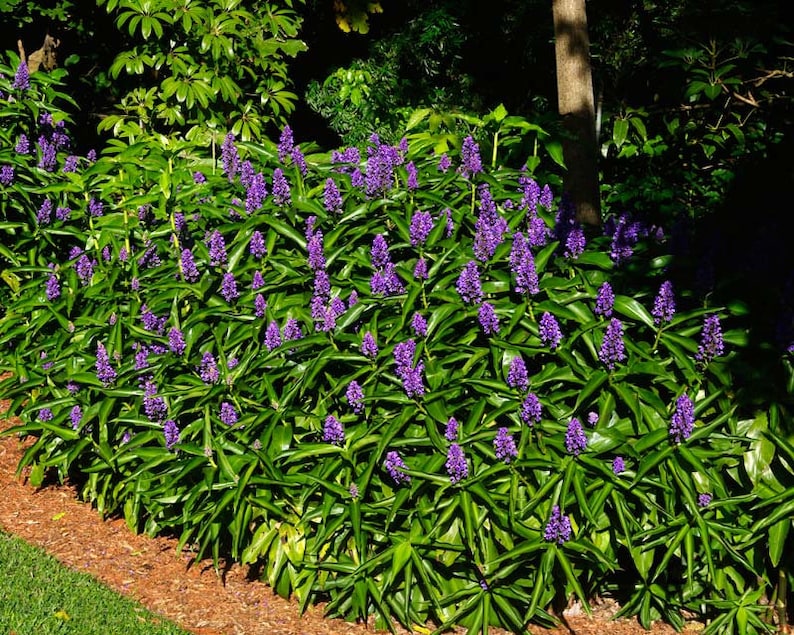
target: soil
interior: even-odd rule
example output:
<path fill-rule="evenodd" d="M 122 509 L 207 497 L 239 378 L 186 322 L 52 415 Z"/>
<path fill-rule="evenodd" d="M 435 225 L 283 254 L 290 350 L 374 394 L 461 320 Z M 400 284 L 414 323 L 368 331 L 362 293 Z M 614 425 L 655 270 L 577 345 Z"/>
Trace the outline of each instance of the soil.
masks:
<path fill-rule="evenodd" d="M 75 489 L 67 483 L 36 488 L 29 484 L 24 473 L 19 478 L 14 475 L 26 442 L 15 436 L 0 438 L 0 529 L 43 549 L 67 566 L 89 574 L 116 591 L 137 601 L 150 610 L 167 618 L 195 635 L 358 635 L 376 632 L 371 624 L 351 623 L 325 617 L 322 605 L 313 606 L 301 615 L 297 602 L 279 597 L 265 584 L 251 577 L 246 567 L 230 564 L 219 577 L 210 561 L 193 562 L 191 554 L 177 552 L 175 539 L 133 534 L 122 519 L 103 519 L 92 506 L 78 500 Z M 634 620 L 612 618 L 618 608 L 614 602 L 600 601 L 592 607 L 592 617 L 574 605 L 562 615 L 566 624 L 552 630 L 531 626 L 527 632 L 539 635 L 574 633 L 578 635 L 646 635 L 673 635 L 676 631 L 667 624 L 657 624 L 648 632 Z M 19 422 L 10 419 L 0 418 L 0 432 Z M 687 632 L 702 630 L 700 623 L 687 624 Z M 0 414 L 8 406 L 0 401 Z M 403 635 L 409 632 L 398 627 L 397 632 Z M 490 630 L 497 635 L 505 633 L 497 629 Z"/>

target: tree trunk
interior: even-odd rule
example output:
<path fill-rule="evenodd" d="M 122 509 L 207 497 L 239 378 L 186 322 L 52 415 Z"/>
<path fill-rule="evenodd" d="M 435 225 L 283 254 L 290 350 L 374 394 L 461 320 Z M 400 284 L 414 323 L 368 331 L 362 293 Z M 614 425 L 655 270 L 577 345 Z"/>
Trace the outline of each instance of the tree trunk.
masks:
<path fill-rule="evenodd" d="M 558 107 L 567 136 L 563 141 L 563 152 L 567 170 L 564 179 L 564 188 L 576 207 L 576 219 L 583 224 L 600 225 L 601 219 L 597 161 L 594 97 L 588 35 L 585 0 L 553 0 L 553 9 L 558 99 Z"/>

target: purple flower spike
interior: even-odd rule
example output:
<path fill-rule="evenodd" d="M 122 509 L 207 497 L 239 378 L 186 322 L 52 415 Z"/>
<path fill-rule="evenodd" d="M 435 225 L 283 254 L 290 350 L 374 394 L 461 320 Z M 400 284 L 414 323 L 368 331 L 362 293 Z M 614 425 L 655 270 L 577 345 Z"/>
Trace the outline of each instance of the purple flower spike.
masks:
<path fill-rule="evenodd" d="M 373 268 L 378 269 L 383 268 L 391 262 L 390 258 L 388 245 L 383 234 L 377 234 L 373 239 L 371 250 L 371 263 Z"/>
<path fill-rule="evenodd" d="M 541 341 L 552 350 L 557 348 L 562 338 L 562 333 L 555 317 L 550 312 L 544 312 L 539 323 L 539 333 Z"/>
<path fill-rule="evenodd" d="M 478 318 L 481 326 L 486 335 L 496 335 L 499 331 L 499 322 L 498 317 L 492 305 L 485 301 L 480 307 L 478 314 Z"/>
<path fill-rule="evenodd" d="M 584 251 L 586 241 L 583 229 L 577 225 L 571 229 L 566 238 L 564 256 L 571 259 L 577 259 Z"/>
<path fill-rule="evenodd" d="M 524 361 L 522 357 L 519 355 L 512 358 L 507 377 L 507 384 L 512 388 L 516 388 L 520 391 L 526 391 L 529 386 L 528 372 Z"/>
<path fill-rule="evenodd" d="M 233 273 L 228 272 L 223 275 L 220 292 L 225 300 L 230 303 L 239 297 L 239 293 L 234 275 Z"/>
<path fill-rule="evenodd" d="M 265 336 L 265 345 L 269 352 L 281 345 L 281 333 L 280 328 L 277 322 L 273 319 L 268 325 Z"/>
<path fill-rule="evenodd" d="M 412 246 L 423 245 L 433 228 L 433 219 L 431 214 L 427 212 L 417 211 L 412 216 L 409 230 L 410 236 L 410 241 Z"/>
<path fill-rule="evenodd" d="M 180 441 L 180 432 L 175 420 L 170 419 L 165 421 L 164 426 L 164 436 L 166 447 L 169 451 Z"/>
<path fill-rule="evenodd" d="M 221 154 L 223 171 L 227 176 L 229 182 L 232 183 L 237 174 L 240 170 L 240 158 L 235 143 L 235 135 L 228 132 L 221 147 Z"/>
<path fill-rule="evenodd" d="M 362 354 L 369 358 L 374 360 L 377 356 L 378 352 L 378 347 L 376 343 L 375 339 L 371 332 L 367 331 L 362 339 L 361 350 Z"/>
<path fill-rule="evenodd" d="M 116 372 L 110 364 L 109 356 L 105 347 L 101 342 L 97 342 L 96 365 L 96 371 L 97 377 L 102 384 L 107 387 L 115 381 L 116 377 Z"/>
<path fill-rule="evenodd" d="M 296 318 L 288 318 L 283 329 L 283 338 L 285 342 L 290 341 L 296 341 L 301 339 L 303 335 L 300 325 Z"/>
<path fill-rule="evenodd" d="M 459 428 L 459 423 L 454 417 L 450 417 L 446 425 L 445 430 L 445 437 L 448 441 L 453 442 L 458 440 Z"/>
<path fill-rule="evenodd" d="M 614 458 L 612 465 L 612 470 L 615 475 L 619 475 L 625 471 L 625 461 L 620 455 Z"/>
<path fill-rule="evenodd" d="M 354 413 L 359 414 L 364 413 L 364 406 L 363 404 L 364 394 L 362 389 L 356 380 L 352 380 L 348 386 L 346 392 L 346 398 L 350 406 Z"/>
<path fill-rule="evenodd" d="M 558 505 L 554 505 L 551 516 L 546 526 L 544 533 L 545 540 L 549 542 L 556 542 L 559 544 L 563 544 L 571 539 L 572 530 L 570 520 L 568 516 L 563 516 Z"/>
<path fill-rule="evenodd" d="M 598 290 L 594 312 L 598 315 L 608 318 L 612 315 L 615 298 L 612 288 L 609 282 L 604 282 Z"/>
<path fill-rule="evenodd" d="M 472 304 L 478 304 L 482 301 L 483 295 L 477 263 L 474 261 L 469 261 L 461 273 L 456 283 L 456 289 L 465 303 Z"/>
<path fill-rule="evenodd" d="M 255 230 L 252 234 L 249 244 L 249 251 L 254 258 L 258 260 L 262 258 L 266 255 L 267 251 L 263 234 L 259 230 Z"/>
<path fill-rule="evenodd" d="M 3 165 L 0 169 L 0 185 L 7 186 L 11 185 L 13 183 L 15 176 L 15 171 L 13 165 Z"/>
<path fill-rule="evenodd" d="M 518 453 L 513 436 L 509 432 L 508 428 L 502 426 L 498 431 L 494 441 L 494 447 L 496 458 L 501 460 L 508 464 L 510 463 L 513 458 L 517 457 Z"/>
<path fill-rule="evenodd" d="M 542 408 L 538 397 L 533 393 L 529 393 L 522 403 L 520 411 L 520 419 L 527 425 L 532 426 L 537 423 L 540 423 L 542 416 Z"/>
<path fill-rule="evenodd" d="M 21 61 L 17 68 L 12 85 L 13 90 L 27 91 L 30 87 L 30 76 L 28 67 L 26 63 Z"/>
<path fill-rule="evenodd" d="M 323 441 L 331 444 L 340 446 L 344 443 L 345 437 L 343 426 L 335 416 L 329 414 L 325 421 L 323 431 Z"/>
<path fill-rule="evenodd" d="M 260 293 L 255 296 L 254 304 L 255 312 L 256 317 L 261 318 L 265 317 L 265 312 L 267 307 L 267 303 L 264 296 Z"/>
<path fill-rule="evenodd" d="M 584 431 L 580 422 L 577 418 L 573 418 L 569 424 L 566 433 L 565 444 L 567 452 L 576 456 L 586 449 L 587 440 Z"/>
<path fill-rule="evenodd" d="M 200 377 L 205 384 L 213 384 L 218 382 L 220 376 L 216 360 L 210 352 L 205 352 L 202 356 L 202 360 L 198 369 Z"/>
<path fill-rule="evenodd" d="M 428 325 L 426 320 L 420 313 L 416 312 L 412 318 L 411 325 L 414 332 L 417 336 L 422 337 L 426 337 Z"/>
<path fill-rule="evenodd" d="M 663 282 L 655 299 L 652 314 L 654 318 L 654 323 L 658 326 L 672 321 L 676 309 L 673 286 L 670 281 Z"/>
<path fill-rule="evenodd" d="M 75 432 L 79 427 L 80 423 L 82 419 L 83 413 L 81 408 L 79 405 L 75 405 L 70 412 L 70 420 L 72 428 Z"/>
<path fill-rule="evenodd" d="M 225 242 L 223 236 L 219 231 L 215 230 L 206 238 L 206 244 L 209 253 L 210 263 L 213 266 L 225 264 L 227 260 L 227 256 Z"/>
<path fill-rule="evenodd" d="M 51 302 L 58 299 L 60 297 L 61 293 L 60 285 L 58 279 L 54 273 L 49 275 L 46 285 L 45 292 L 47 300 Z"/>
<path fill-rule="evenodd" d="M 182 331 L 175 327 L 172 327 L 169 331 L 169 349 L 177 355 L 182 355 L 186 349 L 186 343 Z"/>
<path fill-rule="evenodd" d="M 468 467 L 464 452 L 460 445 L 456 443 L 452 443 L 448 449 L 447 460 L 445 466 L 450 478 L 450 482 L 454 484 L 459 482 L 468 476 Z"/>
<path fill-rule="evenodd" d="M 46 225 L 50 224 L 51 220 L 52 212 L 53 208 L 51 200 L 45 199 L 42 204 L 37 213 L 36 217 L 38 225 Z"/>
<path fill-rule="evenodd" d="M 289 155 L 290 156 L 294 147 L 294 138 L 292 128 L 286 124 L 281 133 L 278 146 L 278 157 L 280 162 L 284 163 Z"/>
<path fill-rule="evenodd" d="M 515 289 L 517 293 L 533 295 L 539 293 L 539 281 L 536 269 L 534 258 L 530 249 L 530 245 L 522 233 L 518 232 L 513 235 L 513 243 L 510 255 L 510 267 L 515 276 Z"/>
<path fill-rule="evenodd" d="M 599 359 L 610 371 L 614 370 L 617 362 L 621 362 L 626 359 L 625 346 L 623 339 L 623 326 L 621 321 L 616 318 L 612 318 L 608 326 L 602 342 L 602 346 L 598 354 Z"/>
<path fill-rule="evenodd" d="M 291 202 L 291 195 L 289 182 L 280 168 L 276 168 L 273 173 L 273 179 L 272 181 L 274 202 L 280 207 L 290 206 Z"/>
<path fill-rule="evenodd" d="M 196 282 L 199 278 L 200 274 L 195 263 L 193 255 L 190 249 L 183 249 L 181 256 L 181 271 L 183 279 L 187 282 L 192 283 Z"/>
<path fill-rule="evenodd" d="M 462 176 L 467 179 L 483 171 L 483 169 L 478 145 L 471 136 L 467 136 L 463 142 L 461 152 L 461 165 L 459 169 Z"/>
<path fill-rule="evenodd" d="M 413 161 L 406 164 L 407 178 L 407 188 L 412 191 L 418 189 L 418 178 L 417 169 Z"/>
<path fill-rule="evenodd" d="M 395 451 L 388 452 L 384 461 L 384 467 L 391 478 L 396 484 L 409 483 L 411 479 L 410 475 L 406 474 L 405 471 L 407 467 L 399 453 Z"/>
<path fill-rule="evenodd" d="M 716 314 L 712 314 L 705 317 L 701 335 L 701 341 L 696 354 L 695 358 L 699 363 L 703 367 L 707 366 L 714 358 L 723 354 L 724 350 L 724 343 L 719 318 Z"/>
<path fill-rule="evenodd" d="M 691 436 L 693 430 L 695 417 L 694 412 L 694 405 L 692 401 L 686 394 L 683 394 L 677 399 L 675 411 L 672 416 L 669 430 L 669 434 L 672 438 L 674 442 L 679 443 L 687 439 Z"/>
<path fill-rule="evenodd" d="M 221 422 L 229 426 L 236 424 L 238 420 L 238 414 L 232 404 L 224 401 L 221 405 L 219 416 Z"/>
<path fill-rule="evenodd" d="M 403 388 L 408 398 L 421 397 L 425 392 L 423 381 L 423 376 L 424 364 L 420 360 L 415 367 L 406 367 L 403 371 L 402 378 Z"/>
<path fill-rule="evenodd" d="M 15 146 L 15 152 L 19 155 L 26 155 L 30 154 L 30 142 L 26 134 L 21 134 Z"/>
<path fill-rule="evenodd" d="M 414 270 L 413 275 L 416 280 L 424 280 L 428 279 L 428 275 L 427 262 L 424 257 L 417 258 L 417 261 Z"/>
<path fill-rule="evenodd" d="M 343 202 L 340 192 L 333 178 L 329 177 L 326 181 L 324 188 L 324 205 L 326 210 L 330 212 L 338 212 L 341 210 Z"/>

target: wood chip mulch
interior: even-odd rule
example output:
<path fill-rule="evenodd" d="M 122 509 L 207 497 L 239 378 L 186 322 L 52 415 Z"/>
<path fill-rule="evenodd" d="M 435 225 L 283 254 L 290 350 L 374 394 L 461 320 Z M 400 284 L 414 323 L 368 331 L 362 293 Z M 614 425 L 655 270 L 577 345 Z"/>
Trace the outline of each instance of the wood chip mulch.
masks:
<path fill-rule="evenodd" d="M 177 555 L 175 539 L 133 534 L 122 519 L 103 520 L 92 506 L 78 500 L 74 488 L 67 484 L 33 488 L 22 474 L 18 479 L 14 474 L 26 442 L 15 436 L 0 438 L 0 529 L 43 549 L 67 566 L 91 575 L 109 587 L 176 623 L 195 635 L 361 635 L 375 632 L 371 625 L 350 623 L 325 617 L 322 605 L 312 606 L 302 615 L 296 602 L 278 597 L 265 583 L 249 579 L 247 568 L 237 565 L 230 566 L 222 577 L 215 572 L 211 562 L 192 563 L 190 554 Z M 572 609 L 565 614 L 567 625 L 552 630 L 532 626 L 527 632 L 542 635 L 573 633 L 580 635 L 638 635 L 642 634 L 671 635 L 676 632 L 668 625 L 660 623 L 647 632 L 635 620 L 611 620 L 616 605 L 606 602 L 594 608 L 592 617 Z M 12 419 L 0 418 L 0 431 L 19 423 Z M 692 624 L 686 628 L 691 632 L 702 629 L 702 625 Z M 0 400 L 0 414 L 8 406 Z M 404 635 L 408 632 L 398 627 L 397 632 Z M 504 631 L 490 629 L 496 635 Z"/>

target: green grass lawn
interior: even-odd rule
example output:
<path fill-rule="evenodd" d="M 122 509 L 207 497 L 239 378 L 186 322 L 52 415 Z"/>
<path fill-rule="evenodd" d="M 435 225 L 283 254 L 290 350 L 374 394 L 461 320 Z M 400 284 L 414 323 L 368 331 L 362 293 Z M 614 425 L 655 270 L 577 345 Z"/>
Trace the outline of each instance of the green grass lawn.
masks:
<path fill-rule="evenodd" d="M 41 550 L 0 531 L 0 635 L 59 635 L 63 634 L 92 635 L 187 635 L 187 632 L 100 584 L 94 578 L 67 568 Z"/>

